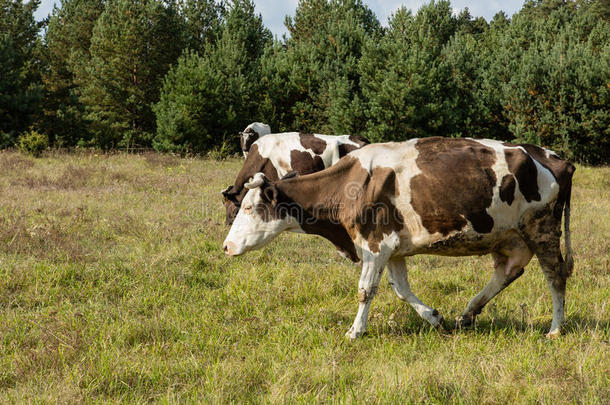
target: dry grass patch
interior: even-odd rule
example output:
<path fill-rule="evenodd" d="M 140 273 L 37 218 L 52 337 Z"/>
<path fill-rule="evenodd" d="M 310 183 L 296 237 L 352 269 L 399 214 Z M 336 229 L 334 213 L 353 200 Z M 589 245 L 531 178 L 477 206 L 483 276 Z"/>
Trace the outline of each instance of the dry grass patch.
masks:
<path fill-rule="evenodd" d="M 34 160 L 31 158 L 14 151 L 0 151 L 0 172 L 21 171 L 25 170 L 34 166 Z"/>

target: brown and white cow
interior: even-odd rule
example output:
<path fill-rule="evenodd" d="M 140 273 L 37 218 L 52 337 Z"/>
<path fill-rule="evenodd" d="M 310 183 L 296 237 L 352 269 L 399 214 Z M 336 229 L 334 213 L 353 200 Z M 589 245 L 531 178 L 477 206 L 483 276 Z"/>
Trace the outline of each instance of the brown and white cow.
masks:
<path fill-rule="evenodd" d="M 269 125 L 264 123 L 258 122 L 253 122 L 247 126 L 243 132 L 240 132 L 240 143 L 242 151 L 244 158 L 247 158 L 249 150 L 254 142 L 260 138 L 271 133 L 271 129 Z"/>
<path fill-rule="evenodd" d="M 491 140 L 451 139 L 433 137 L 398 143 L 371 144 L 353 152 L 328 169 L 310 175 L 289 177 L 272 183 L 260 172 L 245 186 L 249 189 L 224 244 L 225 253 L 234 256 L 262 247 L 283 231 L 305 232 L 324 236 L 355 261 L 362 259 L 362 269 L 358 289 L 359 311 L 347 337 L 356 338 L 365 331 L 369 309 L 384 268 L 387 264 L 390 283 L 398 297 L 412 305 L 419 315 L 436 327 L 441 325 L 442 318 L 437 311 L 422 303 L 410 289 L 404 257 L 419 254 L 431 254 L 453 256 L 493 254 L 495 270 L 489 283 L 471 300 L 458 320 L 458 326 L 470 325 L 487 302 L 520 276 L 534 254 L 538 258 L 552 294 L 553 318 L 548 337 L 558 336 L 563 319 L 566 281 L 573 268 L 569 228 L 571 180 L 575 167 L 552 152 L 533 145 L 514 145 Z M 560 249 L 561 221 L 565 211 L 566 261 L 562 257 Z"/>
<path fill-rule="evenodd" d="M 342 156 L 369 143 L 365 138 L 359 136 L 345 135 L 336 136 L 316 134 L 305 134 L 294 132 L 289 133 L 269 134 L 253 143 L 250 148 L 248 156 L 233 185 L 222 191 L 226 213 L 226 223 L 231 224 L 236 216 L 243 198 L 248 190 L 244 186 L 256 173 L 261 172 L 271 181 L 275 181 L 293 171 L 299 174 L 308 174 L 319 171 L 336 163 Z"/>

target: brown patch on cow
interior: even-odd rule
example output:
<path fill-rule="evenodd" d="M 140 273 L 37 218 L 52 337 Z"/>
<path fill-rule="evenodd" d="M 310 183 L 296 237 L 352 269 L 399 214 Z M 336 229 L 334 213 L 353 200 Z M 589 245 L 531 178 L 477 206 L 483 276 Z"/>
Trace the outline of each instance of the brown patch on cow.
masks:
<path fill-rule="evenodd" d="M 319 155 L 323 153 L 326 148 L 327 144 L 324 140 L 319 138 L 312 134 L 304 134 L 300 133 L 299 136 L 301 145 L 306 149 L 312 150 L 315 154 Z"/>
<path fill-rule="evenodd" d="M 499 191 L 499 195 L 501 200 L 505 202 L 510 206 L 514 200 L 515 186 L 515 180 L 512 174 L 506 174 L 502 179 Z"/>
<path fill-rule="evenodd" d="M 304 232 L 321 236 L 328 240 L 341 252 L 349 259 L 354 262 L 358 262 L 360 260 L 357 254 L 352 238 L 343 226 L 339 223 L 324 219 L 308 220 L 304 221 L 301 226 Z"/>
<path fill-rule="evenodd" d="M 517 145 L 523 147 L 529 155 L 549 170 L 550 170 L 557 180 L 561 180 L 564 175 L 572 175 L 576 168 L 569 162 L 564 160 L 553 154 L 549 154 L 548 158 L 544 149 L 538 146 L 529 144 L 522 144 Z"/>
<path fill-rule="evenodd" d="M 495 150 L 475 141 L 468 139 L 449 139 L 434 137 L 421 139 L 417 142 L 416 147 L 419 153 L 415 162 L 422 172 L 411 179 L 412 205 L 414 209 L 420 216 L 424 227 L 431 233 L 438 232 L 446 236 L 453 231 L 458 231 L 468 224 L 466 220 L 471 222 L 474 230 L 480 233 L 489 233 L 493 228 L 493 218 L 485 211 L 492 204 L 493 190 L 496 183 L 496 177 L 492 167 L 496 161 Z"/>
<path fill-rule="evenodd" d="M 537 177 L 538 172 L 535 164 L 531 157 L 522 150 L 520 149 L 513 149 L 511 148 L 504 151 L 509 170 L 515 177 L 518 183 L 520 192 L 523 195 L 527 202 L 536 201 L 540 201 L 541 197 L 538 190 Z"/>
<path fill-rule="evenodd" d="M 349 144 L 340 144 L 338 148 L 339 152 L 339 156 L 342 157 L 353 151 L 360 148 L 356 146 Z"/>
<path fill-rule="evenodd" d="M 316 172 L 325 169 L 324 162 L 321 157 L 317 155 L 313 157 L 311 155 L 309 152 L 305 151 L 292 150 L 290 153 L 290 160 L 292 169 L 301 174 L 307 174 Z"/>
<path fill-rule="evenodd" d="M 362 186 L 362 191 L 358 194 L 353 206 L 358 209 L 355 216 L 355 225 L 358 231 L 368 243 L 369 249 L 373 252 L 379 252 L 379 243 L 383 240 L 384 235 L 388 235 L 395 231 L 398 232 L 404 227 L 404 219 L 392 200 L 399 196 L 399 188 L 396 174 L 392 168 L 387 168 L 375 167 Z M 362 172 L 366 172 L 365 168 L 361 168 Z"/>
<path fill-rule="evenodd" d="M 290 176 L 275 184 L 263 184 L 262 189 L 263 203 L 261 207 L 257 207 L 257 212 L 267 221 L 272 219 L 283 218 L 289 215 L 296 219 L 305 233 L 321 236 L 328 240 L 349 259 L 356 263 L 360 260 L 357 254 L 352 238 L 338 220 L 320 205 L 312 203 L 313 195 L 307 191 L 307 187 L 303 190 L 299 190 L 299 185 L 291 185 L 292 188 L 286 189 L 277 185 L 300 179 L 302 177 Z M 295 201 L 293 194 L 297 196 L 299 202 Z M 290 191 L 288 196 L 286 190 Z"/>
<path fill-rule="evenodd" d="M 276 168 L 268 158 L 263 158 L 258 151 L 258 145 L 253 145 L 240 171 L 237 176 L 233 186 L 222 192 L 226 211 L 226 224 L 231 225 L 237 214 L 242 201 L 248 191 L 244 186 L 256 173 L 261 172 L 271 181 L 279 180 L 279 176 Z"/>

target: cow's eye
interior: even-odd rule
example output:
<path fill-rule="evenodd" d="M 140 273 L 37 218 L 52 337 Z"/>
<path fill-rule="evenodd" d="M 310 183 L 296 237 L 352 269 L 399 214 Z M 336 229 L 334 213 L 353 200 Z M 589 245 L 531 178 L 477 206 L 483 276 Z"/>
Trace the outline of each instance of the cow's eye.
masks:
<path fill-rule="evenodd" d="M 244 213 L 248 214 L 252 212 L 253 206 L 254 205 L 249 204 L 247 206 L 246 204 L 243 208 Z"/>

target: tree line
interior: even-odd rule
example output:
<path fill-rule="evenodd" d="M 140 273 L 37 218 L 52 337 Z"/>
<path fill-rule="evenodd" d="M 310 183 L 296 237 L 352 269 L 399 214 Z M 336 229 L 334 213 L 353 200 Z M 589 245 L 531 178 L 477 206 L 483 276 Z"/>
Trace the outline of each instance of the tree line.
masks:
<path fill-rule="evenodd" d="M 34 134 L 56 147 L 152 147 L 161 151 L 203 153 L 212 150 L 234 151 L 239 146 L 234 136 L 253 120 L 269 123 L 275 132 L 296 130 L 332 134 L 359 134 L 375 142 L 430 136 L 482 137 L 544 145 L 573 160 L 594 164 L 610 164 L 610 4 L 608 0 L 529 0 L 511 19 L 500 10 L 491 21 L 472 16 L 467 9 L 455 14 L 449 1 L 432 1 L 417 11 L 399 8 L 384 27 L 362 0 L 300 0 L 294 15 L 285 18 L 288 35 L 275 39 L 250 0 L 61 0 L 45 21 L 37 22 L 33 16 L 40 0 L 0 0 L 0 147 L 9 147 L 29 141 Z"/>

